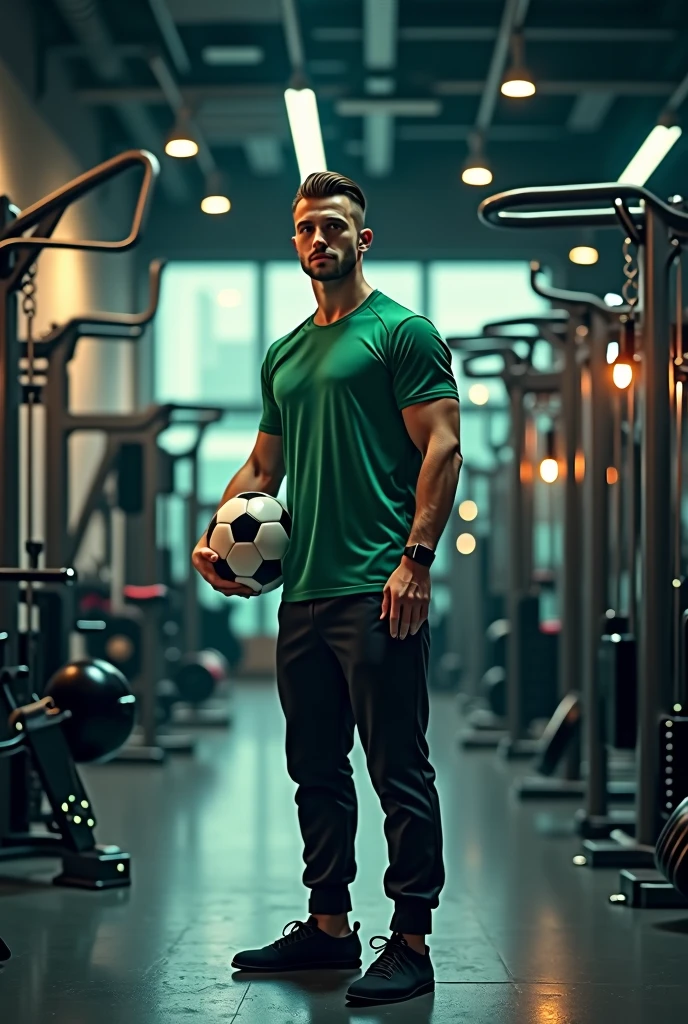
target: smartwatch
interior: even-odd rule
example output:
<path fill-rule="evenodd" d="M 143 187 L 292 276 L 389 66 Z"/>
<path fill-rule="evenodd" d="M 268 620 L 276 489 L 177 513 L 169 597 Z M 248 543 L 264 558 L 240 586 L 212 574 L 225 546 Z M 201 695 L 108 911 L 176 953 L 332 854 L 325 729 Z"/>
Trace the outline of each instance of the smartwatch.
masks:
<path fill-rule="evenodd" d="M 408 545 L 404 550 L 404 555 L 408 558 L 426 567 L 430 567 L 434 561 L 436 556 L 433 550 L 421 544 Z"/>

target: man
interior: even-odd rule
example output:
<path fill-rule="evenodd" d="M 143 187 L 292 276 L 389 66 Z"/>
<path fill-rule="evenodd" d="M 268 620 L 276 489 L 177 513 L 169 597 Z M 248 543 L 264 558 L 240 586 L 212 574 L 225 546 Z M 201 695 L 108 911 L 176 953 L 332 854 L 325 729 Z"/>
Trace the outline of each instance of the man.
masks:
<path fill-rule="evenodd" d="M 372 245 L 373 232 L 364 226 L 365 196 L 355 182 L 333 172 L 318 172 L 307 177 L 294 199 L 295 246 L 303 271 L 311 277 L 317 313 L 269 349 L 262 368 L 263 415 L 253 453 L 227 486 L 222 502 L 244 490 L 277 494 L 285 473 L 293 528 L 285 565 L 277 647 L 277 686 L 285 715 L 288 771 L 297 785 L 296 801 L 304 844 L 304 884 L 310 889 L 309 916 L 267 947 L 236 954 L 232 966 L 248 972 L 361 966 L 358 925 L 349 928 L 349 887 L 355 876 L 354 842 L 358 813 L 349 756 L 357 727 L 384 814 L 389 857 L 384 890 L 395 905 L 391 939 L 384 939 L 379 957 L 346 994 L 352 1002 L 376 1004 L 411 998 L 434 989 L 434 973 L 425 941 L 444 881 L 440 809 L 427 747 L 430 569 L 435 549 L 453 507 L 461 462 L 458 397 L 449 350 L 432 324 L 372 288 L 365 282 L 361 261 Z M 193 565 L 221 594 L 251 596 L 246 587 L 219 580 L 204 536 L 193 552 Z"/>

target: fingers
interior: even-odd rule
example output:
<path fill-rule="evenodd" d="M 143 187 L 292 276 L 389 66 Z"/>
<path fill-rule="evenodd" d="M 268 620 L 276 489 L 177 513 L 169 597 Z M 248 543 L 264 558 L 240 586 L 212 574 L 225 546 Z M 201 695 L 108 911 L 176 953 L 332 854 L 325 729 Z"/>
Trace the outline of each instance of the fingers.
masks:
<path fill-rule="evenodd" d="M 396 638 L 398 634 L 400 614 L 401 612 L 401 603 L 400 596 L 392 589 L 390 592 L 390 605 L 389 609 L 390 627 L 390 633 L 392 637 Z"/>
<path fill-rule="evenodd" d="M 383 600 L 382 602 L 380 619 L 384 619 L 388 613 L 389 609 L 389 590 L 386 588 L 383 595 Z"/>
<path fill-rule="evenodd" d="M 410 634 L 415 635 L 420 629 L 427 619 L 429 610 L 429 600 L 424 600 L 415 606 L 412 616 Z"/>
<path fill-rule="evenodd" d="M 411 599 L 406 598 L 401 603 L 401 612 L 399 626 L 399 638 L 403 640 L 408 634 L 411 625 L 415 602 Z"/>
<path fill-rule="evenodd" d="M 247 598 L 255 596 L 254 591 L 242 584 L 222 579 L 217 573 L 213 565 L 218 559 L 218 555 L 208 547 L 200 547 L 195 549 L 192 555 L 192 564 L 196 570 L 213 589 L 227 597 L 236 596 Z"/>

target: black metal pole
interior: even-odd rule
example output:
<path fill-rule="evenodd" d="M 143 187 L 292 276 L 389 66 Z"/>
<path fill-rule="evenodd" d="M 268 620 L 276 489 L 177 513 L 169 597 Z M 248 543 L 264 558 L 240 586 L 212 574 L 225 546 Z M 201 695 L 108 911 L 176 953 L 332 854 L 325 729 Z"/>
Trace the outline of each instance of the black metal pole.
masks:
<path fill-rule="evenodd" d="M 671 353 L 669 274 L 668 269 L 671 250 L 667 229 L 649 203 L 646 210 L 644 249 L 641 254 L 643 310 L 643 357 L 640 387 L 641 455 L 640 591 L 637 602 L 638 646 L 638 742 L 636 839 L 639 844 L 654 845 L 659 829 L 658 785 L 660 768 L 659 715 L 667 710 L 671 678 L 671 620 L 672 610 L 671 559 L 672 529 L 671 488 L 671 397 L 669 391 L 669 363 Z"/>
<path fill-rule="evenodd" d="M 578 352 L 577 319 L 570 316 L 564 348 L 564 368 L 561 380 L 561 394 L 564 443 L 563 516 L 563 544 L 560 594 L 562 627 L 559 652 L 559 679 L 561 696 L 580 690 L 581 676 L 581 576 L 582 552 L 580 490 L 577 474 L 580 440 L 580 369 L 577 356 Z"/>
<path fill-rule="evenodd" d="M 507 721 L 509 741 L 512 746 L 524 738 L 526 724 L 523 720 L 522 682 L 521 673 L 522 656 L 520 631 L 518 627 L 519 615 L 519 603 L 523 590 L 525 563 L 523 546 L 524 526 L 524 510 L 522 480 L 526 451 L 526 419 L 523 389 L 512 381 L 509 385 L 512 459 L 510 464 L 508 582 L 507 612 L 511 625 L 507 650 Z"/>
<path fill-rule="evenodd" d="M 3 253 L 0 257 L 0 565 L 13 568 L 19 564 L 19 414 L 20 396 L 18 380 L 19 349 L 16 330 L 17 318 L 16 297 L 8 285 L 9 257 Z M 17 584 L 0 587 L 0 629 L 7 629 L 10 634 L 6 656 L 9 663 L 15 661 L 17 611 L 19 596 Z M 12 220 L 8 197 L 0 197 L 0 229 Z"/>
<path fill-rule="evenodd" d="M 604 816 L 607 811 L 607 755 L 598 672 L 599 647 L 605 613 L 608 607 L 609 561 L 609 520 L 607 472 L 612 456 L 612 420 L 610 386 L 606 354 L 608 338 L 608 324 L 598 311 L 591 310 L 587 339 L 588 357 L 582 380 L 583 435 L 585 462 L 582 493 L 583 501 L 583 568 L 585 595 L 583 614 L 584 755 L 587 760 L 586 813 L 588 817 Z"/>

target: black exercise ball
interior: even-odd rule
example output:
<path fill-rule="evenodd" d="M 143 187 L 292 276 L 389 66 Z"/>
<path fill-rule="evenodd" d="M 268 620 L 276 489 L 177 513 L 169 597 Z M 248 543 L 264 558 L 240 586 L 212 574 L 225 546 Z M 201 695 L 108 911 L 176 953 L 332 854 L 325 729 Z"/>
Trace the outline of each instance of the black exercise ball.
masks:
<path fill-rule="evenodd" d="M 103 659 L 76 660 L 65 665 L 52 676 L 43 694 L 52 697 L 57 707 L 71 712 L 71 718 L 64 723 L 63 728 L 75 761 L 80 762 L 106 761 L 129 739 L 135 722 L 136 702 L 126 678 L 118 669 Z"/>

